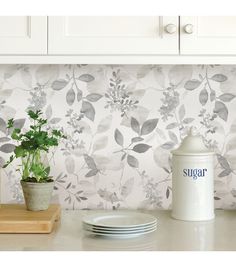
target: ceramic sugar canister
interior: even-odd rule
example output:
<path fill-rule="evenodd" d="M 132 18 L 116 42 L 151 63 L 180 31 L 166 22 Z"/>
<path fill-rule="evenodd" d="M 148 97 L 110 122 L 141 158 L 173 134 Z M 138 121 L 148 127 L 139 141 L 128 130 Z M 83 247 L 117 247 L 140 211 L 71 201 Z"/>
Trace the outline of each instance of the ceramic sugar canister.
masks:
<path fill-rule="evenodd" d="M 202 137 L 197 133 L 196 128 L 192 127 L 187 135 L 178 149 L 172 151 L 172 193 L 172 217 L 176 219 L 190 221 L 199 221 L 210 220 L 214 218 L 214 167 L 213 169 L 214 152 L 208 150 L 204 144 Z"/>

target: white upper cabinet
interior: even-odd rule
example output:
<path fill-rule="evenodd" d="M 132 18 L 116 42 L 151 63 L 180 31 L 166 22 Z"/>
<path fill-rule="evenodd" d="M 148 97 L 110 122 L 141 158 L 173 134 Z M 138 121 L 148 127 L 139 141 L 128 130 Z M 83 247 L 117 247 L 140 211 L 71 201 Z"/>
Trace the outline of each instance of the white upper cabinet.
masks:
<path fill-rule="evenodd" d="M 71 54 L 78 55 L 136 55 L 148 55 L 179 54 L 178 42 L 179 38 L 178 28 L 179 28 L 177 15 L 173 17 L 143 16 L 105 16 L 95 16 L 91 17 L 87 16 L 74 16 L 67 17 L 63 16 L 54 16 L 49 18 L 49 35 L 49 54 L 62 54 L 67 55 Z"/>
<path fill-rule="evenodd" d="M 180 54 L 191 55 L 201 54 L 204 55 L 225 55 L 236 54 L 236 16 L 200 16 L 190 17 L 180 16 Z"/>
<path fill-rule="evenodd" d="M 77 63 L 83 61 L 83 63 L 120 64 L 123 62 L 131 64 L 153 64 L 161 62 L 165 64 L 174 64 L 177 62 L 186 62 L 192 64 L 201 58 L 201 54 L 203 59 L 209 56 L 208 62 L 213 62 L 211 59 L 218 57 L 228 59 L 223 62 L 236 62 L 236 16 L 132 16 L 18 16 L 0 16 L 0 63 L 13 62 L 53 63 L 72 62 Z M 217 59 L 213 63 L 218 62 L 222 64 L 222 61 Z M 10 61 L 4 60 L 8 57 Z M 21 54 L 22 60 L 19 59 Z M 189 58 L 188 62 L 185 58 Z"/>
<path fill-rule="evenodd" d="M 0 54 L 47 54 L 47 17 L 33 16 L 34 17 L 26 16 L 0 16 Z"/>

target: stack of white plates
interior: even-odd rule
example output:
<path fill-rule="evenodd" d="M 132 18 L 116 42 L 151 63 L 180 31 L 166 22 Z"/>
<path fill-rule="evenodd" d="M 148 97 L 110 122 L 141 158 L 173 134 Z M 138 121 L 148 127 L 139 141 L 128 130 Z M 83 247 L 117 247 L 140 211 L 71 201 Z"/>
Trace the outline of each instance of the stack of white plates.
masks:
<path fill-rule="evenodd" d="M 115 212 L 110 212 L 98 213 L 91 215 L 89 215 L 83 218 L 83 227 L 87 232 L 92 234 L 101 236 L 118 237 L 132 237 L 136 236 L 150 233 L 155 231 L 157 227 L 157 219 L 153 216 L 148 214 L 131 212 L 123 212 L 117 211 Z"/>

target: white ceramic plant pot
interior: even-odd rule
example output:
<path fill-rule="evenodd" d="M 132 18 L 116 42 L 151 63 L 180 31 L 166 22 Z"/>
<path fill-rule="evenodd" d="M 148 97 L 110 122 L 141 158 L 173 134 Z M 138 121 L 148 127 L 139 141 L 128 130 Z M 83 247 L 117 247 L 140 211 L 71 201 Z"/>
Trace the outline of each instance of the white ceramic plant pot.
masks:
<path fill-rule="evenodd" d="M 21 184 L 23 191 L 25 202 L 27 209 L 31 211 L 36 211 L 47 210 L 49 206 L 51 200 L 54 184 L 54 180 L 53 182 L 43 183 L 34 183 L 21 181 Z"/>
<path fill-rule="evenodd" d="M 196 129 L 192 128 L 188 136 L 183 141 L 179 148 L 173 151 L 172 164 L 173 171 L 172 172 L 172 217 L 176 219 L 191 221 L 199 221 L 212 220 L 214 217 L 214 170 L 213 166 L 214 152 L 210 151 L 206 148 L 200 135 L 196 134 Z"/>

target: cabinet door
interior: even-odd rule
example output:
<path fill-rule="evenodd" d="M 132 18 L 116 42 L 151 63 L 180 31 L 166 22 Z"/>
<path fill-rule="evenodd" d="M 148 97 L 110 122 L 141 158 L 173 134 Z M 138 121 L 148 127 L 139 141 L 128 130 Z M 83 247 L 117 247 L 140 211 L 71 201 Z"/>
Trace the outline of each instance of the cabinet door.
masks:
<path fill-rule="evenodd" d="M 223 54 L 236 54 L 236 16 L 200 16 L 190 17 L 180 16 L 180 54 L 206 54 L 210 55 Z"/>
<path fill-rule="evenodd" d="M 29 17 L 31 16 L 0 16 L 0 54 L 47 54 L 47 17 L 39 16 Z"/>
<path fill-rule="evenodd" d="M 176 54 L 179 52 L 178 45 L 178 17 L 138 16 L 86 16 L 76 16 L 64 17 L 60 16 L 54 17 L 49 17 L 49 54 L 92 54 L 96 55 L 107 54 L 111 55 L 118 54 L 128 54 L 132 55 L 139 54 Z M 170 26 L 166 28 L 167 24 Z"/>

